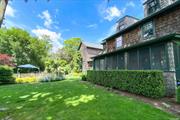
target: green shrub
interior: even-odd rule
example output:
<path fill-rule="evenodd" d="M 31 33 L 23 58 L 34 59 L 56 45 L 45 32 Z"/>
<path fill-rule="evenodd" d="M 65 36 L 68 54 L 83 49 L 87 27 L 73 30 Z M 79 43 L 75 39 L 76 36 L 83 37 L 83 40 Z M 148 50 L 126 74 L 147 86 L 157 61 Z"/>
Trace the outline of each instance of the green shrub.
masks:
<path fill-rule="evenodd" d="M 109 70 L 103 71 L 97 71 L 89 70 L 91 71 L 87 71 L 87 80 L 93 83 L 113 88 L 131 92 L 132 93 L 138 94 L 149 97 L 155 98 L 159 98 L 164 96 L 165 94 L 165 86 L 163 78 L 163 75 L 161 71 L 155 71 L 149 70 L 145 71 L 137 70 L 121 70 L 107 71 Z"/>
<path fill-rule="evenodd" d="M 179 104 L 180 102 L 180 86 L 178 87 L 177 88 L 176 95 L 176 99 Z"/>
<path fill-rule="evenodd" d="M 82 82 L 83 81 L 86 81 L 87 79 L 85 74 L 84 73 L 81 77 Z"/>
<path fill-rule="evenodd" d="M 12 68 L 11 68 L 7 66 L 0 66 L 0 84 L 3 84 L 14 83 L 15 78 L 13 76 L 13 72 Z"/>

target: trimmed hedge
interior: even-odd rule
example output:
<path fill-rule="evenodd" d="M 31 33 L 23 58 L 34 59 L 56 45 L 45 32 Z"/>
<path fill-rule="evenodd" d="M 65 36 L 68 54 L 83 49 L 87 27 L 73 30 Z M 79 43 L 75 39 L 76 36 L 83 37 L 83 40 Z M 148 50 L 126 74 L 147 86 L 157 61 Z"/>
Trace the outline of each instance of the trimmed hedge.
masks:
<path fill-rule="evenodd" d="M 176 95 L 176 99 L 179 104 L 180 102 L 180 86 L 178 87 L 177 88 Z"/>
<path fill-rule="evenodd" d="M 85 74 L 84 73 L 81 77 L 82 82 L 83 81 L 86 81 L 87 79 Z"/>
<path fill-rule="evenodd" d="M 3 84 L 14 83 L 15 78 L 13 76 L 13 72 L 12 68 L 11 68 L 7 66 L 0 66 L 0 84 Z"/>
<path fill-rule="evenodd" d="M 163 75 L 162 71 L 148 70 L 144 71 L 138 70 L 117 70 L 109 71 L 111 70 L 101 71 L 96 71 L 90 70 L 88 71 L 87 72 L 87 81 L 89 81 L 93 83 L 117 89 L 122 90 L 141 95 L 154 98 L 159 98 L 164 96 L 165 94 L 165 87 Z"/>

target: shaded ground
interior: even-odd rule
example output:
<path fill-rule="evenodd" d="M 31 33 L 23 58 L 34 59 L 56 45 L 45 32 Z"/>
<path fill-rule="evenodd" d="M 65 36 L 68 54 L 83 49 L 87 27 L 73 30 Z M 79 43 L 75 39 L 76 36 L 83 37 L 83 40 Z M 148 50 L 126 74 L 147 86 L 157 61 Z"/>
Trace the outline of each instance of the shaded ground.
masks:
<path fill-rule="evenodd" d="M 6 86 L 0 86 L 0 119 L 23 120 L 178 120 L 178 118 L 171 114 L 160 110 L 152 106 L 125 96 L 122 96 L 109 92 L 103 88 L 99 88 L 87 83 L 81 82 L 78 80 L 70 79 L 64 81 L 47 83 L 29 84 L 10 85 Z"/>
<path fill-rule="evenodd" d="M 159 99 L 154 99 L 150 98 L 135 94 L 123 91 L 118 90 L 105 87 L 98 85 L 94 85 L 97 87 L 103 88 L 107 90 L 108 91 L 118 94 L 122 96 L 124 96 L 138 100 L 139 100 L 146 103 L 150 104 L 159 109 L 164 111 L 169 112 L 175 115 L 180 118 L 180 104 L 179 104 L 175 102 L 175 98 L 171 97 L 166 97 Z M 93 84 L 91 83 L 87 82 L 90 84 Z"/>

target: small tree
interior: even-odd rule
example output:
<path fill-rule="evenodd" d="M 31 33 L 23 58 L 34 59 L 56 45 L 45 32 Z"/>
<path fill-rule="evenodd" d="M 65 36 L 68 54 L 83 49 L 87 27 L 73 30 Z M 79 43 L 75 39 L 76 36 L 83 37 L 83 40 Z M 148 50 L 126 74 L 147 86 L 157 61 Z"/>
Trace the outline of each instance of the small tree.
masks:
<path fill-rule="evenodd" d="M 0 65 L 3 65 L 12 66 L 12 67 L 16 65 L 13 63 L 13 57 L 7 54 L 0 54 Z"/>

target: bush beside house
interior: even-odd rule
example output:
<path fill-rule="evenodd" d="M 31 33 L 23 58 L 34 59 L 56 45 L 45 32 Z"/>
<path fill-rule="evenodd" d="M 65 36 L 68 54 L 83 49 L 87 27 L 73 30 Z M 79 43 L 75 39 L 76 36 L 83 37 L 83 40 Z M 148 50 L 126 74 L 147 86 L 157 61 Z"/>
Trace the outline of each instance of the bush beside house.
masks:
<path fill-rule="evenodd" d="M 12 68 L 11 68 L 7 66 L 0 66 L 0 84 L 3 84 L 14 83 L 15 78 L 13 76 L 13 72 Z"/>
<path fill-rule="evenodd" d="M 176 99 L 179 104 L 180 102 L 180 86 L 178 87 L 177 88 L 176 95 Z"/>
<path fill-rule="evenodd" d="M 103 71 L 97 71 L 89 70 L 91 71 L 87 71 L 87 81 L 89 81 L 96 84 L 102 85 L 104 86 L 118 89 L 141 95 L 148 96 L 146 97 L 158 98 L 163 97 L 165 94 L 165 86 L 163 78 L 163 75 L 161 71 L 151 71 L 129 70 L 125 70 Z"/>

